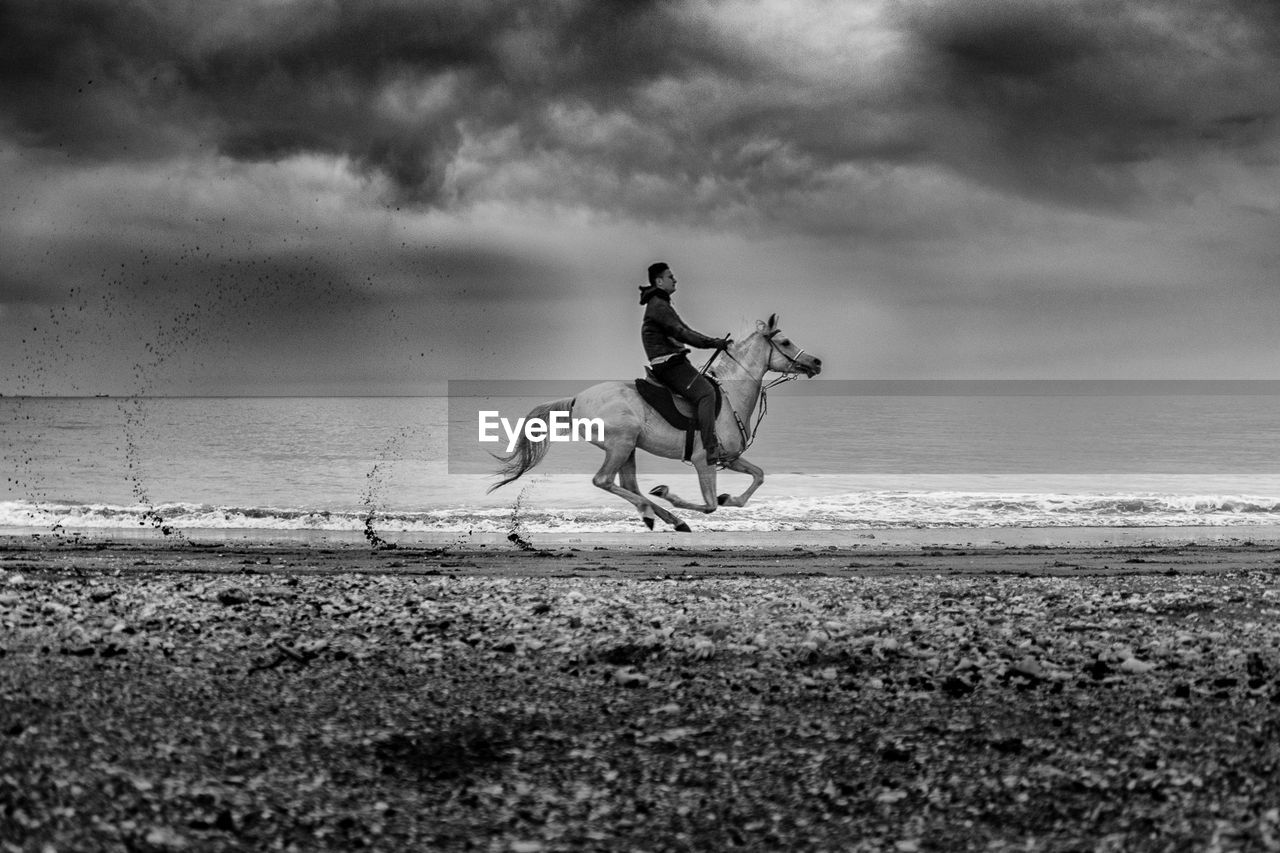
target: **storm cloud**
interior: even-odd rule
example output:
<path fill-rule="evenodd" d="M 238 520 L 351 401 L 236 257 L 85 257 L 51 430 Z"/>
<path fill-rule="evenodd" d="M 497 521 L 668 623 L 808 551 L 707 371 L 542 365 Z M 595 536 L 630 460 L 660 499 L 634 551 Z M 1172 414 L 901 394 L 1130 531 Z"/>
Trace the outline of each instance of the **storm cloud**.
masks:
<path fill-rule="evenodd" d="M 684 78 L 700 67 L 733 67 L 732 58 L 715 51 L 715 39 L 671 14 L 664 4 L 455 3 L 375 2 L 344 5 L 318 0 L 281 4 L 204 5 L 127 2 L 106 4 L 88 1 L 60 3 L 6 3 L 0 15 L 0 101 L 8 133 L 22 145 L 80 160 L 158 159 L 212 144 L 223 155 L 242 160 L 277 160 L 305 152 L 347 156 L 355 168 L 384 175 L 403 199 L 439 204 L 448 168 L 467 139 L 514 132 L 524 153 L 550 146 L 581 154 L 569 140 L 557 139 L 563 110 L 612 111 L 634 109 L 639 88 L 669 74 Z"/>
<path fill-rule="evenodd" d="M 80 2 L 8 2 L 0 16 L 0 109 L 10 139 L 53 156 L 82 160 L 161 159 L 211 146 L 234 160 L 274 161 L 306 153 L 344 156 L 356 171 L 384 178 L 397 201 L 442 206 L 489 198 L 533 197 L 648 213 L 750 209 L 790 214 L 794 192 L 857 192 L 876 169 L 941 166 L 993 187 L 1071 204 L 1119 203 L 1153 186 L 1144 166 L 1219 150 L 1274 157 L 1277 15 L 1266 3 L 1059 4 L 1034 2 L 910 3 L 892 7 L 872 28 L 842 7 L 759 9 L 757 22 L 735 4 L 644 2 L 417 2 L 198 4 Z M 798 46 L 788 34 L 808 37 L 824 22 L 835 36 Z"/>
<path fill-rule="evenodd" d="M 1218 155 L 1274 158 L 1277 108 L 1271 93 L 1280 81 L 1280 58 L 1276 55 L 1277 17 L 1274 8 L 1256 4 L 1163 3 L 1154 5 L 1017 3 L 999 1 L 941 7 L 930 13 L 909 16 L 913 37 L 921 47 L 922 66 L 938 81 L 935 94 L 949 113 L 945 119 L 962 143 L 939 152 L 957 167 L 1027 193 L 1078 201 L 1122 201 L 1159 180 L 1146 169 Z"/>
<path fill-rule="evenodd" d="M 1186 374 L 1200 365 L 1255 377 L 1280 368 L 1270 346 L 1280 213 L 1280 11 L 1262 0 L 962 0 L 650 0 L 646 1 L 244 0 L 223 3 L 72 0 L 0 0 L 0 172 L 8 195 L 0 214 L 0 354 L 17 365 L 32 345 L 76 350 L 81 390 L 96 381 L 94 347 L 119 353 L 147 337 L 170 342 L 170 365 L 202 358 L 212 379 L 192 367 L 189 386 L 234 391 L 264 363 L 322 375 L 418 374 L 430 362 L 437 378 L 580 369 L 601 352 L 617 372 L 635 361 L 634 287 L 655 256 L 671 261 L 687 283 L 680 300 L 694 325 L 747 322 L 779 309 L 781 283 L 797 294 L 785 317 L 828 337 L 824 361 L 877 375 L 1072 375 L 1071 370 Z M 1223 344 L 1195 322 L 1217 316 Z M 55 358 L 38 387 L 59 388 Z"/>

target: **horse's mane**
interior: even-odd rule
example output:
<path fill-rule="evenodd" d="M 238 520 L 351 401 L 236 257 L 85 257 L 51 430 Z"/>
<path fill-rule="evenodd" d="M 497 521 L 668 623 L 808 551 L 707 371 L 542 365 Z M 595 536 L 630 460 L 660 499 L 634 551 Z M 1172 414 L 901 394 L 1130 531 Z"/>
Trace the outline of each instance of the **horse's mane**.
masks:
<path fill-rule="evenodd" d="M 766 327 L 771 327 L 776 328 L 778 314 L 775 312 L 770 315 L 768 319 L 763 321 L 759 320 L 751 321 L 742 334 L 731 339 L 736 342 L 740 342 L 746 340 L 753 335 L 757 334 L 761 331 L 760 324 L 762 324 Z M 718 359 L 707 371 L 710 375 L 718 380 L 722 379 L 721 372 L 718 368 L 720 364 Z"/>
<path fill-rule="evenodd" d="M 733 337 L 733 340 L 737 341 L 744 340 L 759 330 L 758 326 L 762 323 L 766 326 L 772 326 L 776 327 L 778 314 L 774 311 L 767 319 L 743 320 L 743 330 L 741 334 Z"/>

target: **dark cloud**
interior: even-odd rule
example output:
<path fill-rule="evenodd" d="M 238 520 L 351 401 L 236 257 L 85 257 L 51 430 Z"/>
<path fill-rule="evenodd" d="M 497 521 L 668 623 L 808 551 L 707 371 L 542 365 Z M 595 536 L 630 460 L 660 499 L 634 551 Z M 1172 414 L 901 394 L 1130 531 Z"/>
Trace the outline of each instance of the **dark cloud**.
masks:
<path fill-rule="evenodd" d="M 937 165 L 1006 191 L 1077 204 L 1116 204 L 1143 191 L 1138 165 L 1213 150 L 1244 156 L 1276 135 L 1274 92 L 1280 80 L 1275 5 L 1250 0 L 1067 4 L 1014 0 L 904 5 L 894 18 L 863 24 L 902 44 L 878 63 L 844 64 L 839 43 L 811 61 L 804 47 L 753 37 L 717 18 L 721 10 L 658 0 L 487 3 L 395 0 L 227 4 L 0 0 L 0 127 L 18 144 L 77 161 L 157 160 L 211 149 L 240 161 L 274 161 L 309 153 L 345 157 L 362 174 L 385 176 L 401 200 L 437 205 L 503 194 L 624 210 L 646 218 L 739 209 L 766 217 L 791 217 L 797 192 L 859 192 L 847 170 Z M 517 179 L 505 172 L 529 164 Z"/>
<path fill-rule="evenodd" d="M 551 260 L 532 250 L 467 243 L 417 245 L 389 243 L 385 234 L 374 230 L 341 232 L 339 223 L 294 226 L 301 238 L 282 241 L 280 227 L 237 216 L 213 229 L 196 223 L 179 232 L 172 227 L 156 233 L 120 213 L 112 228 L 98 223 L 99 232 L 52 235 L 14 251 L 0 277 L 0 306 L 56 306 L 82 309 L 106 299 L 122 310 L 172 314 L 175 306 L 195 306 L 219 328 L 234 326 L 241 319 L 278 317 L 281 324 L 298 315 L 339 313 L 353 308 L 408 303 L 428 305 L 483 305 L 522 299 L 553 299 L 565 296 L 570 285 Z"/>
<path fill-rule="evenodd" d="M 439 185 L 441 168 L 457 140 L 453 127 L 463 103 L 454 97 L 437 110 L 406 111 L 394 116 L 379 107 L 387 86 L 398 81 L 419 82 L 453 69 L 465 72 L 490 66 L 482 34 L 502 21 L 464 10 L 387 3 L 254 5 L 236 10 L 183 4 L 8 3 L 0 16 L 0 75 L 4 118 L 22 143 L 97 161 L 168 155 L 210 144 L 232 158 L 274 161 L 303 151 L 345 155 L 364 168 L 385 172 L 409 194 L 427 198 Z"/>
<path fill-rule="evenodd" d="M 157 137 L 166 137 L 163 104 L 153 104 L 145 93 L 166 70 L 155 46 L 170 39 L 158 30 L 163 23 L 127 4 L 0 2 L 0 126 L 20 144 L 71 158 L 122 159 L 152 155 L 168 149 L 171 139 L 157 146 Z"/>
<path fill-rule="evenodd" d="M 662 3 L 495 4 L 398 2 L 253 4 L 239 7 L 71 0 L 59 3 L 7 2 L 0 10 L 0 103 L 4 122 L 19 142 L 76 158 L 110 160 L 160 156 L 210 143 L 227 156 L 248 160 L 274 160 L 305 152 L 344 155 L 364 170 L 383 173 L 411 200 L 434 201 L 465 123 L 481 132 L 504 127 L 525 128 L 531 147 L 540 143 L 539 112 L 555 101 L 596 103 L 603 108 L 625 107 L 630 89 L 643 81 L 685 71 L 702 63 L 711 43 L 668 19 Z"/>
<path fill-rule="evenodd" d="M 1266 45 L 1274 41 L 1276 18 L 1258 6 L 1208 3 L 1071 4 L 990 1 L 932 7 L 909 18 L 909 29 L 919 49 L 920 81 L 945 113 L 938 119 L 957 132 L 936 146 L 937 155 L 964 171 L 1036 197 L 1116 204 L 1141 192 L 1138 167 L 1167 158 L 1184 164 L 1212 151 L 1240 154 L 1276 131 L 1275 90 L 1280 81 L 1280 63 Z"/>
<path fill-rule="evenodd" d="M 37 305 L 53 304 L 59 301 L 62 295 L 60 290 L 55 292 L 51 283 L 40 281 L 33 277 L 10 270 L 2 270 L 0 274 L 0 306 Z"/>
<path fill-rule="evenodd" d="M 80 224 L 9 245 L 0 282 L 0 366 L 7 365 L 3 392 L 78 393 L 87 389 L 126 393 L 182 389 L 189 375 L 210 388 L 257 388 L 281 370 L 338 378 L 345 371 L 409 371 L 409 381 L 421 381 L 421 361 L 445 355 L 462 362 L 481 340 L 513 342 L 541 334 L 546 325 L 531 319 L 565 296 L 572 284 L 539 249 L 472 240 L 419 243 L 391 238 L 386 217 L 353 222 L 340 216 L 284 223 L 246 207 L 211 222 L 170 222 L 168 228 L 151 228 L 150 213 L 125 201 L 112 211 L 99 210 L 94 199 Z"/>

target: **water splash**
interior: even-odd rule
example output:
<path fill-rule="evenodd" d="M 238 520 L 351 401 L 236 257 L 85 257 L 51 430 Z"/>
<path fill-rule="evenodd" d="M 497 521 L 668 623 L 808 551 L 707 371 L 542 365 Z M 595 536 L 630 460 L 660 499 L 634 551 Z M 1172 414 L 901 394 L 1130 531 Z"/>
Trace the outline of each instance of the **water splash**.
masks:
<path fill-rule="evenodd" d="M 401 428 L 386 441 L 374 465 L 366 475 L 366 486 L 361 498 L 361 505 L 365 508 L 364 523 L 364 536 L 374 550 L 388 550 L 397 547 L 394 543 L 389 542 L 378 533 L 375 524 L 377 517 L 383 510 L 383 496 L 387 489 L 390 476 L 389 466 L 403 460 L 403 446 L 406 440 L 414 436 L 420 431 L 420 427 L 410 426 Z"/>
<path fill-rule="evenodd" d="M 121 400 L 116 404 L 123 421 L 125 471 L 133 498 L 142 510 L 138 522 L 139 526 L 149 526 L 164 535 L 189 544 L 189 540 L 171 523 L 152 499 L 147 484 L 148 480 L 144 463 L 144 455 L 141 450 L 142 435 L 146 427 L 146 401 L 138 396 Z"/>
<path fill-rule="evenodd" d="M 509 527 L 507 539 L 523 551 L 535 552 L 540 550 L 526 539 L 523 521 L 521 516 L 522 502 L 525 496 L 532 487 L 532 483 L 521 489 L 514 502 L 509 522 Z"/>

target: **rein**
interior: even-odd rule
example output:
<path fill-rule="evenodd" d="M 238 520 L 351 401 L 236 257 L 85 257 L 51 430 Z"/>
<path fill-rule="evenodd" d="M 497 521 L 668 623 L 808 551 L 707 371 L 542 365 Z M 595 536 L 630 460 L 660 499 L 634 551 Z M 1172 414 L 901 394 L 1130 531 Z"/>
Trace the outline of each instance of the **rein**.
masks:
<path fill-rule="evenodd" d="M 744 454 L 754 441 L 754 437 L 768 411 L 767 390 L 799 377 L 795 372 L 783 374 L 767 383 L 762 382 L 758 394 L 759 409 L 754 423 L 749 431 L 734 408 L 728 395 L 723 399 L 728 406 L 738 428 L 743 444 L 742 450 L 738 455 Z M 774 351 L 788 359 L 792 368 L 796 365 L 800 356 L 805 352 L 800 349 L 795 357 L 789 356 L 778 347 L 771 334 L 766 338 Z M 715 359 L 722 351 L 735 363 L 745 371 L 748 369 L 726 349 L 713 354 L 703 368 L 704 373 Z"/>
<path fill-rule="evenodd" d="M 726 349 L 716 349 L 704 364 L 699 371 L 699 375 L 705 375 L 721 352 L 727 352 L 727 346 Z M 734 359 L 735 363 L 738 360 Z"/>

